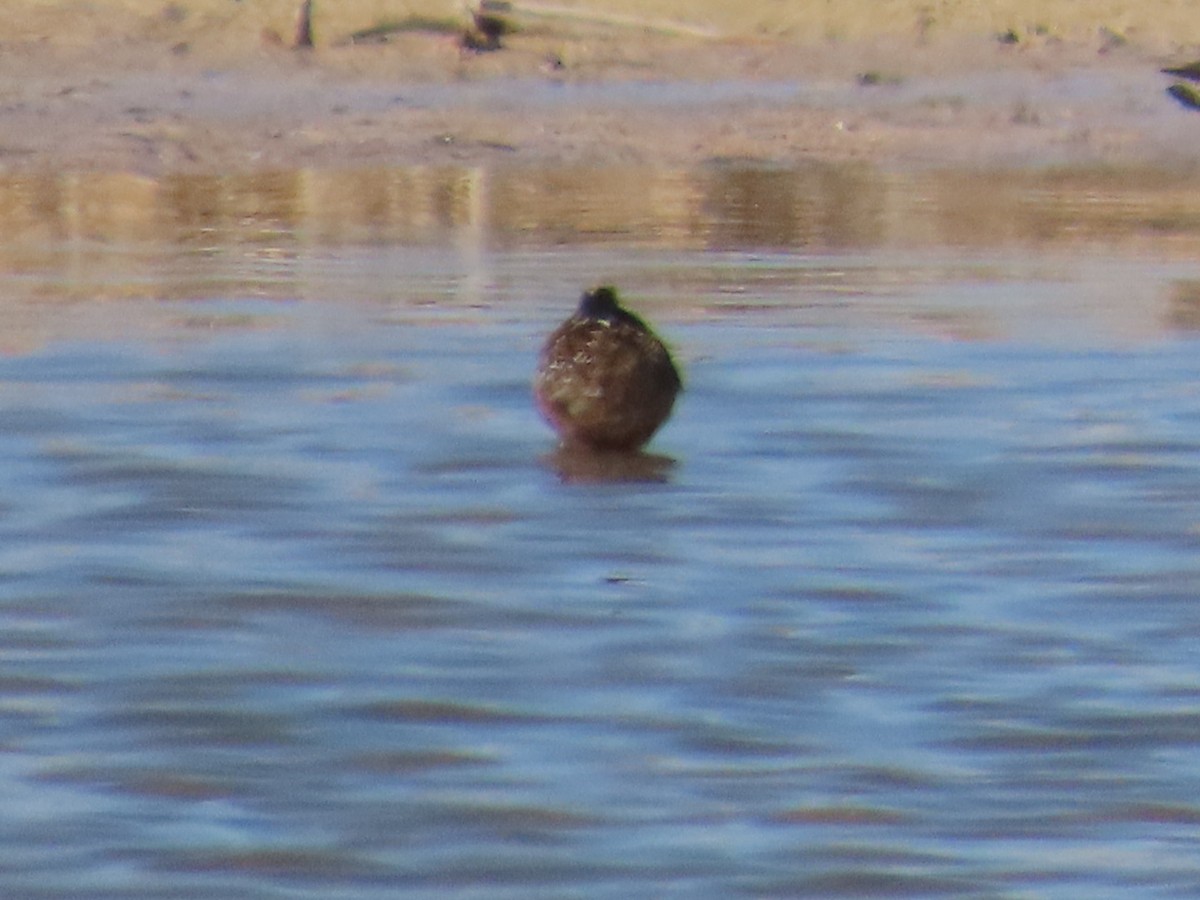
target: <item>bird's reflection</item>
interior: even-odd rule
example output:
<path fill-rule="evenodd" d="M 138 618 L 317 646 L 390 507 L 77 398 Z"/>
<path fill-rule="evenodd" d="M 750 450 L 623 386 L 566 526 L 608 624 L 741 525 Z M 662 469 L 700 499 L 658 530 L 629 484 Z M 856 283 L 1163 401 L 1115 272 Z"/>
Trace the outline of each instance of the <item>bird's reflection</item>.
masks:
<path fill-rule="evenodd" d="M 580 446 L 561 446 L 541 458 L 541 463 L 551 470 L 565 483 L 667 483 L 677 462 L 673 457 L 641 451 L 602 451 Z"/>

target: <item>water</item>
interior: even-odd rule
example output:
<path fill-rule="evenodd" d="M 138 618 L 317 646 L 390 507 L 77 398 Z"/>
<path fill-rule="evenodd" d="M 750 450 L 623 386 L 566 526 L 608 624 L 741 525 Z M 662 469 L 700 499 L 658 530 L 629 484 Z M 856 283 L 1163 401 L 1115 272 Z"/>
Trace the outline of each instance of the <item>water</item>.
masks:
<path fill-rule="evenodd" d="M 0 300 L 6 313 L 0 380 L 0 894 L 24 898 L 725 897 L 732 896 L 1055 897 L 1192 896 L 1200 887 L 1200 298 L 1193 176 L 1139 172 L 887 174 L 861 167 L 772 170 L 726 166 L 701 171 L 289 173 L 245 179 L 15 178 L 1 184 Z M 675 346 L 688 384 L 681 405 L 644 457 L 619 465 L 557 454 L 527 395 L 537 345 L 585 286 L 602 279 L 618 283 Z"/>

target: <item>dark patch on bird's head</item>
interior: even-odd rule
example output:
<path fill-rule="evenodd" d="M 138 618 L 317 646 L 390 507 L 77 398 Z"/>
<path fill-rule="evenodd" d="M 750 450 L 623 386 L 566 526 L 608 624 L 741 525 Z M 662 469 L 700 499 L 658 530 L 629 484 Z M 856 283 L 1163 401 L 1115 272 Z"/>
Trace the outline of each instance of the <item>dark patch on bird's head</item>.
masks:
<path fill-rule="evenodd" d="M 649 330 L 645 323 L 637 316 L 622 307 L 619 302 L 616 289 L 610 286 L 599 286 L 583 294 L 580 301 L 578 315 L 591 320 L 613 323 L 625 323 L 644 331 Z"/>

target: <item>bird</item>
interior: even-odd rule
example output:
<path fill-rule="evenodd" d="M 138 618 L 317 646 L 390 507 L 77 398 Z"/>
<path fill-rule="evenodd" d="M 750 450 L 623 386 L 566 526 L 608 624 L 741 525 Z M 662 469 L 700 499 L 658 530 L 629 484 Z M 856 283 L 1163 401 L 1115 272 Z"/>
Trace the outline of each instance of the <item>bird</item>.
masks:
<path fill-rule="evenodd" d="M 622 307 L 614 287 L 605 285 L 583 292 L 577 310 L 549 335 L 540 354 L 533 386 L 535 402 L 544 419 L 556 430 L 564 446 L 606 451 L 635 451 L 644 446 L 670 415 L 683 383 L 668 348 L 639 316 Z"/>

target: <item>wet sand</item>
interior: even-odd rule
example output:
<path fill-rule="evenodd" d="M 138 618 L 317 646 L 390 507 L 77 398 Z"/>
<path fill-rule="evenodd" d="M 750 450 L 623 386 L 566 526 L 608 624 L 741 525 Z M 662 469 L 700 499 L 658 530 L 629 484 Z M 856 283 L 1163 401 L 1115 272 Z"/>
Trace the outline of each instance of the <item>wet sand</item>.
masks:
<path fill-rule="evenodd" d="M 953 32 L 921 27 L 916 3 L 902 28 L 843 28 L 852 37 L 814 37 L 794 26 L 737 33 L 721 23 L 655 28 L 632 27 L 620 15 L 516 17 L 520 27 L 497 52 L 465 52 L 459 34 L 450 30 L 394 31 L 371 43 L 348 40 L 365 19 L 324 20 L 314 49 L 291 49 L 291 4 L 266 3 L 274 19 L 205 19 L 212 0 L 154 6 L 114 0 L 92 6 L 89 15 L 18 16 L 0 58 L 0 171 L 118 171 L 142 174 L 247 172 L 300 168 L 433 165 L 695 165 L 728 160 L 788 165 L 810 160 L 863 160 L 893 166 L 1020 166 L 1135 163 L 1191 165 L 1200 117 L 1166 94 L 1174 79 L 1159 73 L 1161 65 L 1186 61 L 1188 47 L 1143 27 L 1111 28 L 1112 16 L 1053 29 L 1034 25 L 996 31 L 974 23 Z"/>

